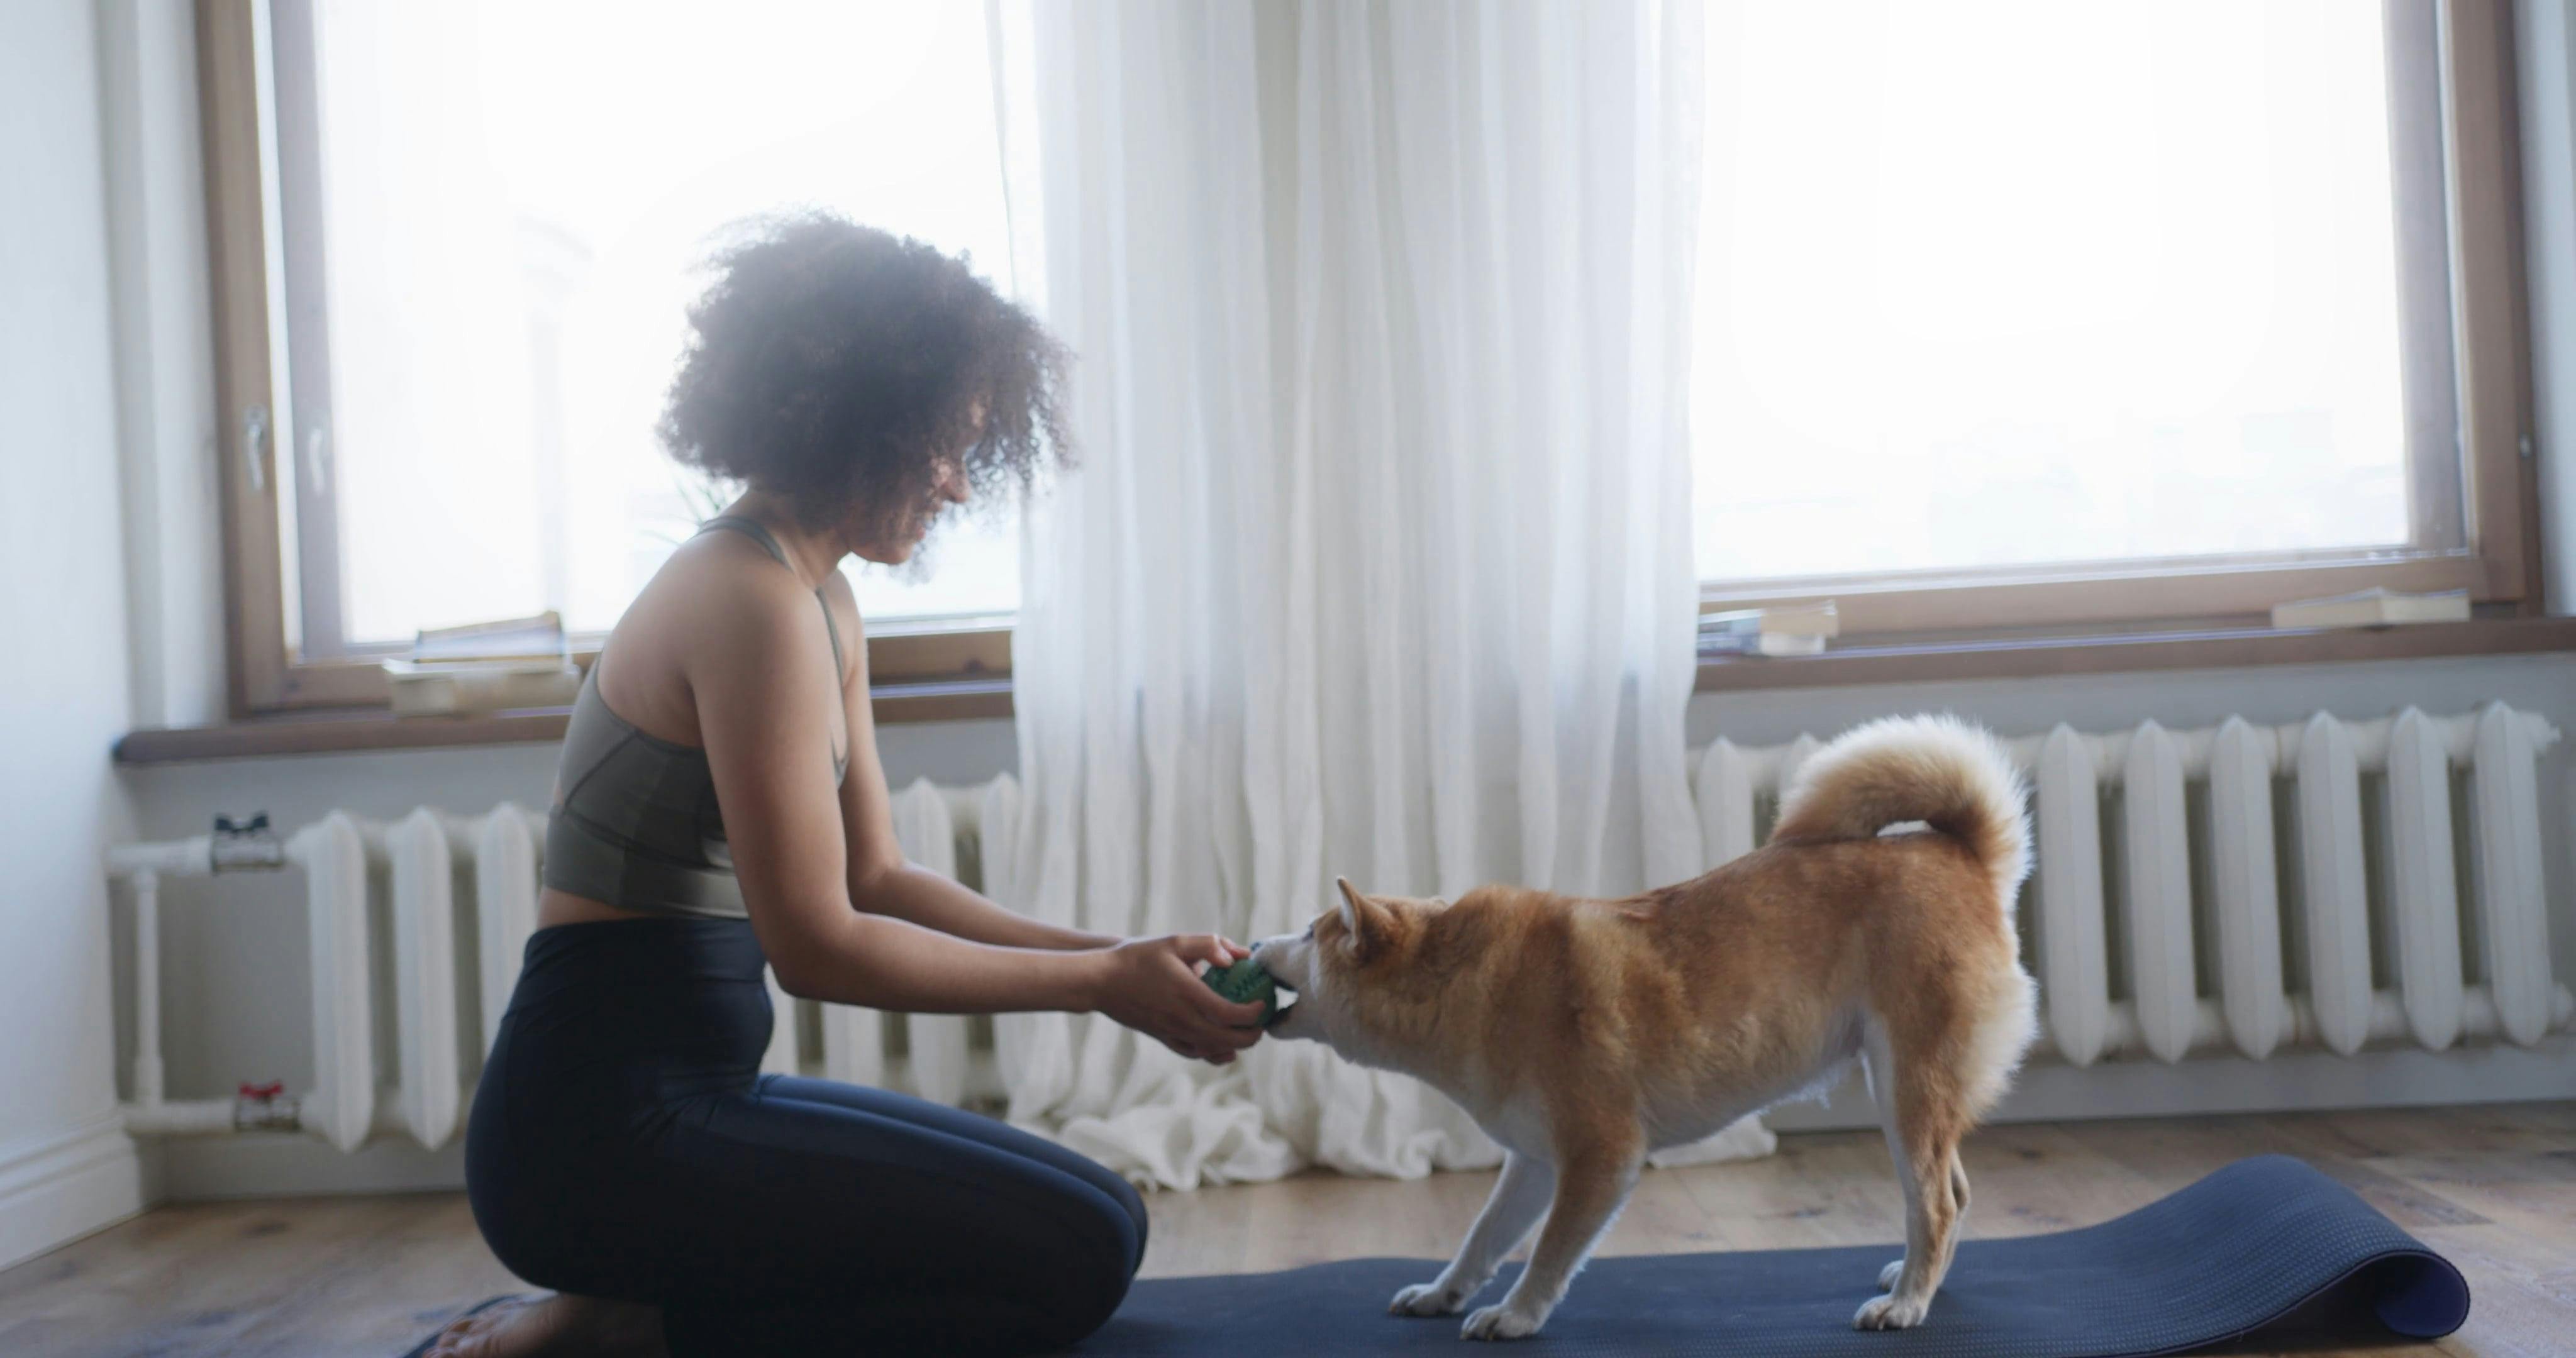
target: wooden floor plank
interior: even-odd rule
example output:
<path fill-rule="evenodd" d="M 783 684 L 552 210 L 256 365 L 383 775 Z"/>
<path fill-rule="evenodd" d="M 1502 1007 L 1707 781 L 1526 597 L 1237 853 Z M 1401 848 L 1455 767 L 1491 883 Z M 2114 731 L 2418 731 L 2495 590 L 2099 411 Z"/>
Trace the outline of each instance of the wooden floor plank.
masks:
<path fill-rule="evenodd" d="M 1886 1241 L 1901 1238 L 1903 1217 L 1883 1139 L 1876 1133 L 1830 1132 L 1781 1137 L 1777 1154 L 1759 1161 L 1677 1170 L 1706 1217 L 1716 1249 L 1789 1248 Z"/>
<path fill-rule="evenodd" d="M 2088 1224 L 2136 1208 L 2242 1156 L 2280 1151 L 2304 1157 L 2455 1260 L 2469 1277 L 2476 1303 L 2468 1327 L 2440 1345 L 2355 1351 L 2471 1358 L 2551 1358 L 2576 1352 L 2576 1103 L 2009 1126 L 1981 1130 L 1963 1149 L 1972 1185 L 1971 1236 L 2002 1237 Z M 0 1352 L 12 1355 L 242 1355 L 269 1358 L 394 1354 L 466 1303 L 519 1287 L 480 1244 L 459 1193 L 188 1204 L 163 1208 L 0 1274 Z M 1473 1219 L 1496 1177 L 1491 1170 L 1400 1182 L 1311 1174 L 1276 1183 L 1152 1195 L 1145 1277 L 1270 1270 L 1368 1254 L 1445 1258 Z M 1903 1214 L 1883 1141 L 1874 1131 L 1783 1136 L 1780 1154 L 1760 1161 L 1649 1171 L 1602 1246 L 1605 1254 L 1890 1243 L 1901 1238 Z"/>
<path fill-rule="evenodd" d="M 2084 1129 L 2046 1124 L 2022 1124 L 1987 1129 L 1969 1138 L 1961 1150 L 1970 1183 L 1969 1238 L 1997 1238 L 2055 1231 L 2090 1224 L 2126 1213 L 2199 1176 L 2183 1175 L 2180 1182 L 2161 1182 L 2106 1153 Z"/>
<path fill-rule="evenodd" d="M 1712 1231 L 1710 1219 L 1689 1187 L 1691 1178 L 1715 1167 L 1702 1167 L 1644 1171 L 1629 1201 L 1596 1250 L 1600 1256 L 1654 1254 L 1722 1248 Z M 1451 1254 L 1473 1218 L 1472 1212 L 1444 1223 L 1448 1233 L 1432 1252 L 1435 1257 Z"/>

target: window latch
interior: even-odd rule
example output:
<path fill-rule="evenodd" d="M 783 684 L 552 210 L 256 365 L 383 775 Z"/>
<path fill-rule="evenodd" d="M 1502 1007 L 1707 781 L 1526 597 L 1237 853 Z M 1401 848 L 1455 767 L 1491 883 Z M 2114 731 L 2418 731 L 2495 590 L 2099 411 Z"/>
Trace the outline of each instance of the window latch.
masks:
<path fill-rule="evenodd" d="M 253 404 L 246 409 L 243 416 L 243 456 L 247 478 L 254 493 L 264 493 L 268 489 L 264 458 L 269 428 L 269 411 L 265 405 Z"/>
<path fill-rule="evenodd" d="M 304 461 L 308 488 L 315 494 L 326 494 L 329 488 L 328 461 L 326 450 L 326 434 L 323 426 L 317 423 L 308 430 L 305 440 Z"/>

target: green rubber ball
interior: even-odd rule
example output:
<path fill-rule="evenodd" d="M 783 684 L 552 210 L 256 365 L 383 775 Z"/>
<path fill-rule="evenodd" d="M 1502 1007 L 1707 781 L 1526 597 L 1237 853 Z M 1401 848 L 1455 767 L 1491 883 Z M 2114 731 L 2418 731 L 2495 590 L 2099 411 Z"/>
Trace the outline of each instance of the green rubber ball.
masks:
<path fill-rule="evenodd" d="M 1248 958 L 1224 968 L 1212 967 L 1203 974 L 1204 981 L 1223 998 L 1236 1003 L 1258 1002 L 1264 1007 L 1259 1023 L 1265 1027 L 1275 1018 L 1278 1011 L 1276 979 L 1254 960 Z"/>

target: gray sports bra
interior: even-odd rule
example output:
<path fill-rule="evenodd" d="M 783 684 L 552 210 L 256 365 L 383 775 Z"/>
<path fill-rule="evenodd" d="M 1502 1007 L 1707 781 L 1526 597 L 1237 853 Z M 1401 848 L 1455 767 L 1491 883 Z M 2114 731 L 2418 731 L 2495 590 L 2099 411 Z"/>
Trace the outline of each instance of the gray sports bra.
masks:
<path fill-rule="evenodd" d="M 747 918 L 704 750 L 648 736 L 611 710 L 598 690 L 599 661 L 595 660 L 571 710 L 557 782 L 562 792 L 549 820 L 543 869 L 544 885 L 631 911 L 720 918 Z M 702 524 L 701 531 L 725 529 L 751 537 L 784 566 L 786 553 L 762 524 L 725 515 Z M 827 603 L 823 608 L 837 675 L 843 662 L 843 646 Z M 846 755 L 834 756 L 835 783 L 846 777 Z"/>

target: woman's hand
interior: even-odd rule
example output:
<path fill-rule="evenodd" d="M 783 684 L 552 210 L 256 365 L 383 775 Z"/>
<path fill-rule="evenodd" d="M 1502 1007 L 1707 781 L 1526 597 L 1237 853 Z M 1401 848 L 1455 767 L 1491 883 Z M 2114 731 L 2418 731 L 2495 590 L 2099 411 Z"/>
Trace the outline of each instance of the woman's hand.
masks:
<path fill-rule="evenodd" d="M 1131 939 L 1099 954 L 1106 961 L 1093 1008 L 1117 1022 L 1152 1037 L 1184 1057 L 1221 1065 L 1233 1062 L 1236 1052 L 1260 1040 L 1263 1005 L 1226 1001 L 1201 979 L 1199 964 L 1223 967 L 1249 956 L 1249 950 L 1212 934 Z"/>

